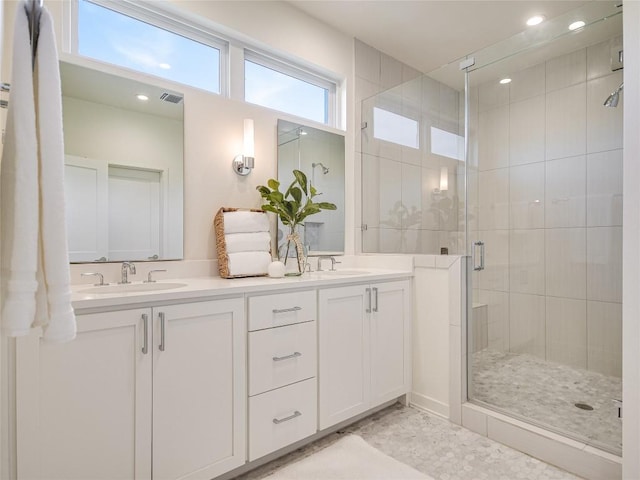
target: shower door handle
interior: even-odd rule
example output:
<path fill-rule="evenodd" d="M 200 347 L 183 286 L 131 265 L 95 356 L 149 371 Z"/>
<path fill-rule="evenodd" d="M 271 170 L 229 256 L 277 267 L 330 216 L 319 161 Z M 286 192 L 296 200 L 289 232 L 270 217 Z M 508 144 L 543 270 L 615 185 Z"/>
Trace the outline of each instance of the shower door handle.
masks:
<path fill-rule="evenodd" d="M 484 270 L 485 266 L 485 245 L 483 241 L 477 241 L 473 243 L 472 252 L 472 259 L 473 267 L 474 271 L 479 271 Z M 476 253 L 479 247 L 479 265 L 476 261 L 477 256 Z"/>

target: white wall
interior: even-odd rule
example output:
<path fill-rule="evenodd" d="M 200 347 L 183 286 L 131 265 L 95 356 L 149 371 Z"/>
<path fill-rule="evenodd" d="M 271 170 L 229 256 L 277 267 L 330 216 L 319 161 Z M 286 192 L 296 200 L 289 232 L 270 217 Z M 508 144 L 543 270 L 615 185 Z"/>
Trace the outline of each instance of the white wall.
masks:
<path fill-rule="evenodd" d="M 466 262 L 464 258 L 459 256 L 419 255 L 414 257 L 414 304 L 412 338 L 413 352 L 413 378 L 411 403 L 419 407 L 438 414 L 460 424 L 460 406 L 463 400 L 463 383 L 461 376 L 466 370 L 463 364 L 466 360 L 465 345 L 464 309 L 465 301 L 463 297 Z"/>
<path fill-rule="evenodd" d="M 634 480 L 640 478 L 640 402 L 640 311 L 640 190 L 638 186 L 640 182 L 640 137 L 638 133 L 640 129 L 640 53 L 640 1 L 624 1 L 624 40 L 625 62 L 624 78 L 626 87 L 621 99 L 625 106 L 624 117 L 624 191 L 625 197 L 623 247 L 625 261 L 623 272 L 623 398 L 624 405 L 623 434 L 623 479 Z"/>

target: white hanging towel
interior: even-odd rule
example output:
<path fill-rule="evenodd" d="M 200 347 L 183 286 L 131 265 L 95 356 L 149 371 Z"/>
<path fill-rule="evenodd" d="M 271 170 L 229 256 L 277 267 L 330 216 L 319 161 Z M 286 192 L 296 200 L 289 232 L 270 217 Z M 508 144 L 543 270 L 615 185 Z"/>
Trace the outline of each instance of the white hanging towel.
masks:
<path fill-rule="evenodd" d="M 25 11 L 25 1 L 20 1 L 15 23 L 13 60 L 12 67 L 13 77 L 1 171 L 2 281 L 2 332 L 11 336 L 27 335 L 33 326 L 43 326 L 44 339 L 50 341 L 68 341 L 76 336 L 76 323 L 71 301 L 69 266 L 64 203 L 64 155 L 60 77 L 58 59 L 51 16 L 44 6 L 41 13 L 38 44 L 34 72 L 32 65 L 28 21 Z"/>

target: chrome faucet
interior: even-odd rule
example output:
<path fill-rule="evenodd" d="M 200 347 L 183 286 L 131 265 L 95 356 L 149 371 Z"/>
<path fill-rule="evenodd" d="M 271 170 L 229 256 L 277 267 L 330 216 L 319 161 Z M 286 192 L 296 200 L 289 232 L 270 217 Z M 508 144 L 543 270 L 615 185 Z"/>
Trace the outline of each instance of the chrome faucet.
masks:
<path fill-rule="evenodd" d="M 134 274 L 136 274 L 136 268 L 134 264 L 130 262 L 126 261 L 122 263 L 121 272 L 121 279 L 120 284 L 127 284 L 131 283 L 128 279 L 128 275 L 129 273 Z"/>
<path fill-rule="evenodd" d="M 99 279 L 99 283 L 95 283 L 94 286 L 98 286 L 109 285 L 104 283 L 104 277 L 102 273 L 96 272 L 89 272 L 85 273 L 81 273 L 81 276 L 97 276 Z"/>
<path fill-rule="evenodd" d="M 336 259 L 332 256 L 326 255 L 322 255 L 318 257 L 318 262 L 317 271 L 322 271 L 322 260 L 331 260 L 331 271 L 335 271 L 335 265 L 341 263 L 340 261 L 336 261 Z"/>

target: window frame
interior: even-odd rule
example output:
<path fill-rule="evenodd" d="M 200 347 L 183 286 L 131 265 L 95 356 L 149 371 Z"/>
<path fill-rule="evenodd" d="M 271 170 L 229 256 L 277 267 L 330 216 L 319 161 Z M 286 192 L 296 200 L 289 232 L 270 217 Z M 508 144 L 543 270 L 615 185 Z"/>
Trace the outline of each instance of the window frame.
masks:
<path fill-rule="evenodd" d="M 106 66 L 140 75 L 159 79 L 179 85 L 251 104 L 261 108 L 271 108 L 245 101 L 245 60 L 249 61 L 327 90 L 325 122 L 319 122 L 281 110 L 271 109 L 284 115 L 302 119 L 327 127 L 345 130 L 344 117 L 347 111 L 344 102 L 344 78 L 311 62 L 276 50 L 272 50 L 256 41 L 231 33 L 225 26 L 209 25 L 208 19 L 199 17 L 169 4 L 165 5 L 159 2 L 132 0 L 85 0 L 96 5 L 130 17 L 219 50 L 219 72 L 220 92 L 218 93 L 174 80 L 79 54 L 78 42 L 79 24 L 78 11 L 79 0 L 63 1 L 63 27 L 62 32 L 63 52 Z"/>
<path fill-rule="evenodd" d="M 107 62 L 99 58 L 83 56 L 79 52 L 79 0 L 64 3 L 70 6 L 70 11 L 64 16 L 69 19 L 69 28 L 65 29 L 68 37 L 64 40 L 71 54 L 105 64 L 111 65 L 140 74 L 152 76 L 168 81 L 205 91 L 215 95 L 229 96 L 229 52 L 230 42 L 222 37 L 214 31 L 174 12 L 169 12 L 154 3 L 151 8 L 142 3 L 129 0 L 83 0 L 150 25 L 216 49 L 220 52 L 219 57 L 219 83 L 220 91 L 216 92 L 173 80 L 169 78 L 158 76 L 142 71 Z"/>
<path fill-rule="evenodd" d="M 290 63 L 279 58 L 245 47 L 243 58 L 243 74 L 242 83 L 243 101 L 266 108 L 271 108 L 256 104 L 246 101 L 246 74 L 244 66 L 246 61 L 251 62 L 304 82 L 326 90 L 328 92 L 325 103 L 325 121 L 320 123 L 326 126 L 333 127 L 337 127 L 337 94 L 339 86 L 339 82 L 310 68 L 304 68 L 298 64 Z M 276 110 L 286 114 L 298 117 L 293 113 L 280 110 Z M 299 117 L 309 121 L 314 121 L 314 120 L 303 117 Z"/>

